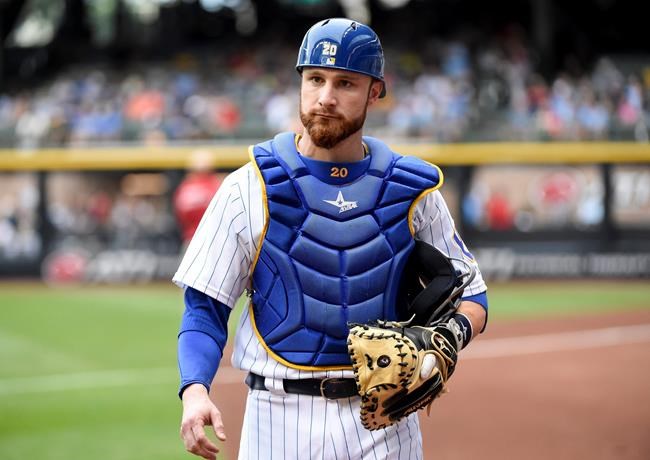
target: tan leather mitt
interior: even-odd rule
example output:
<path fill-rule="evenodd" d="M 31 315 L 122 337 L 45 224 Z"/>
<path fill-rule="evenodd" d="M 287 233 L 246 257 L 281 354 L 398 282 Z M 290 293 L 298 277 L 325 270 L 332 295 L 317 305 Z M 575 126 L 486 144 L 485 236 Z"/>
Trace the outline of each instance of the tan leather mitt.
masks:
<path fill-rule="evenodd" d="M 400 323 L 386 322 L 370 325 L 354 325 L 349 332 L 348 341 L 348 350 L 352 363 L 359 394 L 361 398 L 361 411 L 360 416 L 363 426 L 369 430 L 377 430 L 393 424 L 414 412 L 431 404 L 433 400 L 445 391 L 447 381 L 454 371 L 457 360 L 458 342 L 453 332 L 444 324 L 431 327 L 414 326 L 404 328 Z M 425 370 L 425 378 L 421 376 L 423 363 L 429 367 L 435 363 L 434 369 Z M 425 359 L 427 355 L 435 357 L 435 362 L 429 358 Z"/>

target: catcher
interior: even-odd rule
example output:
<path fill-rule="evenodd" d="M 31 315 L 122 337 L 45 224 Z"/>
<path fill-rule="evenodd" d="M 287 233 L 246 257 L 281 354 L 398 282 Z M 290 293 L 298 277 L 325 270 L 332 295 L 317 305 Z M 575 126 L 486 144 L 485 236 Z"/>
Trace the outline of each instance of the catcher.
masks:
<path fill-rule="evenodd" d="M 454 268 L 450 260 L 432 246 L 416 240 L 415 247 L 404 272 L 401 291 L 403 301 L 402 310 L 407 319 L 400 321 L 378 321 L 368 324 L 352 324 L 348 340 L 348 348 L 361 401 L 360 419 L 364 427 L 370 430 L 386 428 L 421 408 L 430 408 L 431 403 L 446 390 L 446 383 L 453 373 L 456 365 L 458 352 L 470 341 L 473 335 L 472 321 L 462 313 L 457 311 L 463 291 L 476 276 L 476 268 L 461 259 L 454 259 L 468 269 L 462 274 Z"/>
<path fill-rule="evenodd" d="M 416 410 L 429 404 L 443 389 L 454 368 L 458 351 L 484 327 L 487 311 L 486 287 L 475 261 L 460 238 L 439 189 L 444 184 L 441 169 L 414 157 L 394 152 L 385 142 L 362 133 L 368 109 L 387 94 L 383 50 L 377 34 L 367 25 L 342 17 L 317 22 L 307 31 L 298 52 L 296 67 L 300 81 L 300 132 L 284 132 L 249 148 L 251 161 L 227 177 L 203 217 L 173 280 L 184 289 L 185 308 L 178 338 L 178 357 L 183 413 L 180 432 L 187 451 L 214 460 L 219 449 L 203 432 L 209 424 L 219 440 L 226 440 L 226 421 L 207 393 L 225 350 L 230 311 L 245 290 L 248 298 L 234 337 L 233 366 L 247 372 L 248 393 L 238 452 L 239 459 L 422 459 L 422 442 Z"/>

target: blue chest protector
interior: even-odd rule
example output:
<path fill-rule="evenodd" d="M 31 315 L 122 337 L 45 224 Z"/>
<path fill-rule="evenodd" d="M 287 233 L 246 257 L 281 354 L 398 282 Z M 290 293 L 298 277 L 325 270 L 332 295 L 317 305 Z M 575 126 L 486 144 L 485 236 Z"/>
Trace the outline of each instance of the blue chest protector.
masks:
<path fill-rule="evenodd" d="M 372 138 L 363 137 L 371 155 L 367 170 L 351 181 L 322 180 L 311 174 L 303 159 L 297 151 L 293 133 L 281 133 L 271 140 L 253 147 L 252 156 L 263 180 L 268 212 L 266 230 L 253 273 L 252 317 L 255 329 L 267 351 L 277 360 L 290 367 L 309 370 L 350 368 L 350 361 L 347 351 L 348 322 L 362 323 L 377 319 L 396 319 L 398 314 L 395 307 L 401 273 L 414 244 L 409 224 L 409 212 L 416 199 L 425 192 L 435 190 L 441 183 L 441 174 L 438 168 L 413 157 L 404 157 L 390 151 L 384 143 Z"/>

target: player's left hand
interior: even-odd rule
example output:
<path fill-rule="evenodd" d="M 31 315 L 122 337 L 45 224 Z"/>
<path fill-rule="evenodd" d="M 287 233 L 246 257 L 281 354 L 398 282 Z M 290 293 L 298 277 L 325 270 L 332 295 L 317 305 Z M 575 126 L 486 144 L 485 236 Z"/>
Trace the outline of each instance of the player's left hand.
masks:
<path fill-rule="evenodd" d="M 183 404 L 183 413 L 180 434 L 185 446 L 186 450 L 191 453 L 209 460 L 216 460 L 216 455 L 219 451 L 218 447 L 205 435 L 204 426 L 211 425 L 217 438 L 222 441 L 226 440 L 221 414 L 218 409 L 210 399 L 206 388 L 200 384 L 194 384 L 185 389 L 182 396 Z"/>
<path fill-rule="evenodd" d="M 429 405 L 446 390 L 446 383 L 454 371 L 457 359 L 457 353 L 460 347 L 457 338 L 445 323 L 430 327 L 415 326 L 409 327 L 399 323 L 379 322 L 372 325 L 366 324 L 352 326 L 348 338 L 348 347 L 361 401 L 360 419 L 364 427 L 370 430 L 376 430 L 392 425 L 412 413 Z"/>

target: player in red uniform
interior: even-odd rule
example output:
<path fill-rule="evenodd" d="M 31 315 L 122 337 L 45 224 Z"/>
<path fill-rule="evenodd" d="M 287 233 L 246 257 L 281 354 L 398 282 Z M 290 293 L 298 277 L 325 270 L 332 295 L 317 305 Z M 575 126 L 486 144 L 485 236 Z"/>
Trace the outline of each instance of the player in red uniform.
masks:
<path fill-rule="evenodd" d="M 192 162 L 188 173 L 175 192 L 173 202 L 175 212 L 181 231 L 184 247 L 188 244 L 197 229 L 202 217 L 210 202 L 223 180 L 223 175 L 212 171 L 212 153 L 206 150 L 197 150 L 192 157 Z"/>

